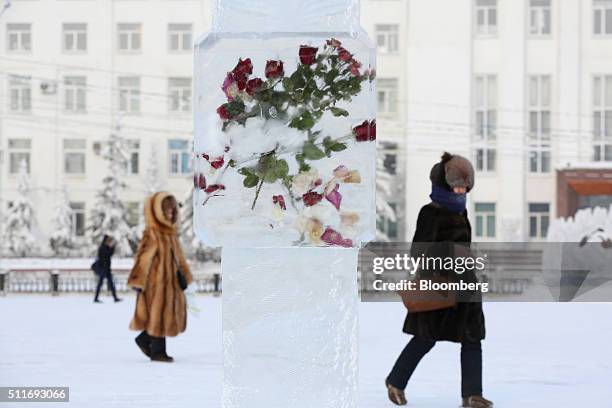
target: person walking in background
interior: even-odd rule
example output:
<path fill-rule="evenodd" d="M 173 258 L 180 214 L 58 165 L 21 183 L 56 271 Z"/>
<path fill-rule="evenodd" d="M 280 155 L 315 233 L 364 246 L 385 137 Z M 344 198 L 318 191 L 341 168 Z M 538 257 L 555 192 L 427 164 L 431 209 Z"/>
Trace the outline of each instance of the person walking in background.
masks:
<path fill-rule="evenodd" d="M 115 249 L 115 241 L 111 236 L 105 235 L 98 249 L 97 259 L 92 266 L 92 267 L 98 276 L 98 283 L 96 289 L 94 300 L 95 303 L 102 303 L 99 299 L 100 291 L 105 278 L 107 281 L 107 289 L 111 292 L 115 302 L 121 301 L 123 299 L 118 298 L 116 292 L 111 269 L 111 259 Z"/>
<path fill-rule="evenodd" d="M 413 312 L 409 311 L 404 324 L 403 331 L 414 336 L 402 352 L 386 380 L 389 399 L 397 405 L 407 405 L 404 391 L 409 380 L 421 359 L 431 350 L 437 341 L 448 341 L 461 343 L 461 380 L 462 407 L 487 408 L 494 406 L 492 402 L 482 397 L 482 359 L 481 342 L 485 337 L 485 321 L 480 298 L 475 302 L 457 302 L 455 306 L 436 310 Z M 441 242 L 446 243 L 462 243 L 467 246 L 471 241 L 471 227 L 467 216 L 466 203 L 466 195 L 474 186 L 474 171 L 472 165 L 466 158 L 444 152 L 441 161 L 433 166 L 430 175 L 432 184 L 431 203 L 423 207 L 419 213 L 410 256 L 417 257 L 422 254 L 415 249 L 421 243 Z M 473 270 L 464 272 L 463 280 L 477 281 Z"/>
<path fill-rule="evenodd" d="M 178 214 L 177 201 L 172 195 L 166 192 L 158 192 L 148 198 L 144 209 L 146 226 L 136 255 L 135 262 L 128 279 L 128 285 L 138 291 L 134 315 L 129 327 L 133 330 L 142 331 L 134 340 L 143 353 L 153 361 L 172 362 L 173 358 L 166 354 L 166 337 L 173 337 L 185 331 L 187 322 L 187 308 L 184 290 L 192 281 L 192 275 L 183 254 L 177 235 Z"/>

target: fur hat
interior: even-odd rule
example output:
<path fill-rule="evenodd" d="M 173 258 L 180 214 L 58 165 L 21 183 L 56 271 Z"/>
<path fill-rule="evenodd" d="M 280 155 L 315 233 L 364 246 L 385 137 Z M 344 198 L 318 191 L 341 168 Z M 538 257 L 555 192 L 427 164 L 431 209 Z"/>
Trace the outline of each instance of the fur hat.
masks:
<path fill-rule="evenodd" d="M 462 156 L 458 155 L 453 155 L 445 151 L 441 158 L 441 161 L 433 166 L 430 173 L 430 179 L 433 184 L 451 191 L 453 187 L 465 187 L 468 192 L 474 187 L 474 170 L 472 165 L 469 160 Z"/>

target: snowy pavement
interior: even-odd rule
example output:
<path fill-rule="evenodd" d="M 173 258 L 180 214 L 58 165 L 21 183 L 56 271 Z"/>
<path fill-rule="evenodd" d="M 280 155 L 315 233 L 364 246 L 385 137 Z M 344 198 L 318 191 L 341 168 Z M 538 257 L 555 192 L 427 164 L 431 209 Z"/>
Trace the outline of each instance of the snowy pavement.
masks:
<path fill-rule="evenodd" d="M 123 303 L 113 304 L 107 297 L 104 304 L 92 304 L 90 296 L 80 295 L 9 295 L 0 299 L 0 386 L 70 386 L 70 403 L 47 403 L 45 407 L 107 408 L 120 407 L 175 408 L 220 407 L 222 363 L 221 346 L 221 302 L 219 298 L 199 296 L 200 318 L 190 316 L 187 333 L 168 341 L 169 353 L 177 359 L 174 364 L 150 363 L 133 344 L 134 333 L 126 330 L 133 308 L 134 297 L 128 295 Z M 610 345 L 612 338 L 612 304 L 506 303 L 485 304 L 488 337 L 483 344 L 484 360 L 485 394 L 500 407 L 574 408 L 578 407 L 603 408 L 612 406 L 612 353 Z M 386 398 L 382 381 L 408 339 L 400 330 L 405 315 L 400 303 L 362 303 L 360 311 L 360 407 L 392 407 Z M 407 389 L 409 407 L 437 408 L 458 407 L 460 399 L 459 345 L 440 342 L 423 360 Z M 0 403 L 0 407 L 37 407 L 41 405 L 25 403 L 14 404 Z"/>

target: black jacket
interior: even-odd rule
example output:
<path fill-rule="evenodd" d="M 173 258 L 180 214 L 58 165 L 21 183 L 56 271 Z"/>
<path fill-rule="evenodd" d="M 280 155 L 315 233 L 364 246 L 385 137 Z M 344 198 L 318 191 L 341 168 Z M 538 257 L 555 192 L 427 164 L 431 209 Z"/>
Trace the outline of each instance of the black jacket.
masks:
<path fill-rule="evenodd" d="M 98 250 L 98 260 L 100 265 L 101 271 L 102 269 L 104 275 L 110 275 L 111 271 L 111 258 L 114 252 L 114 246 L 112 247 L 108 246 L 104 241 L 100 246 Z"/>
<path fill-rule="evenodd" d="M 454 308 L 423 312 L 408 313 L 404 324 L 403 331 L 421 338 L 438 341 L 443 340 L 458 342 L 481 340 L 485 338 L 485 321 L 481 302 L 458 302 Z M 428 256 L 440 256 L 451 255 L 443 253 L 452 249 L 453 243 L 471 243 L 471 228 L 466 211 L 462 214 L 456 214 L 434 203 L 430 203 L 422 208 L 418 216 L 417 225 L 411 249 L 411 256 L 416 257 L 420 256 L 424 246 L 417 243 L 440 242 L 447 244 L 429 246 L 435 253 L 427 252 Z M 464 273 L 461 279 L 469 281 L 477 281 L 473 270 Z"/>

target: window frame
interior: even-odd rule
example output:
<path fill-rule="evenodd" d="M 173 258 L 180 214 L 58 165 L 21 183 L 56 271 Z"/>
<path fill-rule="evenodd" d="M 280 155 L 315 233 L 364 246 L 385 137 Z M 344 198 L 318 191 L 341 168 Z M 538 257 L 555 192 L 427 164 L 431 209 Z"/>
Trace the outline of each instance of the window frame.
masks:
<path fill-rule="evenodd" d="M 7 53 L 19 53 L 23 54 L 32 52 L 32 23 L 27 23 L 14 22 L 10 23 L 7 23 L 5 31 L 6 35 L 6 40 L 5 49 Z M 17 38 L 18 48 L 11 48 L 11 38 L 14 34 Z M 24 40 L 24 36 L 27 36 L 28 40 L 27 43 Z M 24 42 L 28 45 L 24 47 Z"/>
<path fill-rule="evenodd" d="M 527 215 L 528 219 L 527 223 L 528 227 L 528 236 L 530 240 L 546 240 L 548 230 L 550 226 L 551 216 L 550 203 L 546 202 L 527 202 Z M 532 206 L 536 206 L 537 205 L 544 205 L 547 207 L 546 211 L 532 210 Z M 535 235 L 532 234 L 532 219 L 534 219 L 536 228 Z M 543 227 L 543 219 L 547 220 L 546 221 L 546 228 Z"/>
<path fill-rule="evenodd" d="M 593 94 L 592 103 L 592 122 L 593 136 L 592 140 L 593 148 L 592 160 L 595 162 L 612 162 L 612 74 L 598 74 L 593 76 L 592 90 Z M 597 82 L 600 81 L 600 88 L 597 90 Z M 611 95 L 605 95 L 608 91 Z"/>
<path fill-rule="evenodd" d="M 86 151 L 87 153 L 87 140 L 84 138 L 63 138 L 62 143 L 63 174 L 67 176 L 85 176 L 87 169 Z M 81 157 L 82 165 L 82 171 L 69 171 L 68 160 L 68 156 L 75 157 Z M 83 143 L 80 147 L 71 146 L 67 146 L 67 142 L 72 142 Z"/>
<path fill-rule="evenodd" d="M 475 219 L 474 228 L 474 234 L 476 238 L 492 240 L 496 238 L 497 234 L 497 215 L 496 217 L 497 207 L 495 202 L 474 202 L 474 214 Z M 478 207 L 483 205 L 488 205 L 492 206 L 492 210 L 478 210 Z M 491 225 L 490 223 L 492 217 L 492 228 L 493 234 L 489 234 Z M 479 235 L 479 227 L 481 230 Z"/>
<path fill-rule="evenodd" d="M 27 173 L 30 174 L 31 172 L 32 138 L 9 138 L 7 142 L 7 148 L 8 158 L 7 162 L 8 168 L 8 173 L 11 175 L 15 175 L 19 174 L 19 169 L 22 158 L 26 160 L 27 169 Z M 28 147 L 10 146 L 16 142 L 25 142 Z M 20 156 L 25 156 L 18 159 L 14 159 L 14 157 L 18 157 Z"/>
<path fill-rule="evenodd" d="M 167 147 L 168 149 L 168 174 L 173 177 L 180 176 L 186 176 L 192 173 L 192 158 L 190 141 L 187 139 L 178 138 L 168 139 Z M 172 142 L 185 142 L 185 148 L 172 148 Z M 177 170 L 173 170 L 174 161 L 174 157 L 176 157 Z"/>
<path fill-rule="evenodd" d="M 480 5 L 479 2 L 488 0 L 474 0 L 474 29 L 474 35 L 481 38 L 492 37 L 497 37 L 499 30 L 499 0 L 490 0 L 496 4 L 492 5 Z M 483 24 L 479 24 L 479 16 L 482 11 L 483 18 Z M 491 18 L 494 14 L 495 19 L 495 23 L 491 25 Z"/>
<path fill-rule="evenodd" d="M 473 142 L 472 140 L 476 171 L 484 173 L 495 173 L 497 170 L 497 149 L 498 131 L 499 127 L 498 122 L 498 109 L 497 102 L 499 98 L 498 92 L 499 88 L 499 83 L 497 74 L 482 73 L 474 75 L 473 84 L 473 111 L 472 116 L 474 121 Z"/>
<path fill-rule="evenodd" d="M 142 23 L 132 22 L 123 22 L 121 23 L 117 23 L 117 39 L 116 48 L 118 53 L 130 54 L 141 53 L 143 49 L 143 44 Z M 125 36 L 126 42 L 126 47 L 122 48 L 122 36 Z M 138 47 L 134 48 L 134 44 L 136 37 L 138 40 Z"/>
<path fill-rule="evenodd" d="M 167 49 L 169 53 L 184 53 L 191 52 L 193 45 L 193 23 L 182 23 L 176 22 L 174 23 L 168 23 L 167 30 Z M 173 37 L 177 36 L 176 37 L 177 45 L 176 49 L 172 47 L 173 43 Z M 189 41 L 186 41 L 186 34 L 189 38 Z M 180 28 L 183 27 L 189 27 L 187 28 Z"/>
<path fill-rule="evenodd" d="M 168 112 L 174 114 L 189 114 L 192 110 L 192 99 L 193 95 L 192 84 L 192 78 L 188 77 L 168 77 Z M 185 82 L 181 86 L 180 82 Z"/>
<path fill-rule="evenodd" d="M 118 104 L 117 109 L 120 113 L 135 115 L 141 113 L 141 80 L 140 76 L 128 75 L 130 76 L 121 76 L 117 77 L 117 95 L 118 99 L 117 104 Z M 134 84 L 125 84 L 130 81 L 134 81 Z"/>
<path fill-rule="evenodd" d="M 7 87 L 8 89 L 8 106 L 7 110 L 12 113 L 28 114 L 32 112 L 32 83 L 31 78 L 18 75 L 9 74 Z M 13 102 L 14 93 L 16 93 L 15 105 Z"/>
<path fill-rule="evenodd" d="M 378 113 L 382 116 L 390 116 L 397 115 L 399 112 L 398 100 L 399 94 L 399 78 L 377 78 L 376 96 L 378 105 Z M 380 93 L 384 93 L 384 105 L 386 109 L 381 109 L 380 97 Z M 388 109 L 392 105 L 394 109 Z"/>
<path fill-rule="evenodd" d="M 62 23 L 62 39 L 61 37 L 62 50 L 64 53 L 75 54 L 82 54 L 87 53 L 88 47 L 88 27 L 87 23 L 77 22 L 73 22 L 71 23 Z M 66 48 L 66 41 L 68 36 L 72 37 L 73 48 Z M 79 37 L 83 37 L 84 44 L 84 48 L 79 48 Z"/>
<path fill-rule="evenodd" d="M 400 40 L 399 33 L 399 24 L 375 24 L 375 37 L 377 46 L 377 50 L 382 53 L 389 54 L 394 54 L 399 52 L 399 44 Z M 379 45 L 379 39 L 384 38 L 384 45 Z"/>
<path fill-rule="evenodd" d="M 527 171 L 531 174 L 550 174 L 552 170 L 552 108 L 553 94 L 552 75 L 548 74 L 530 74 L 527 79 L 527 96 L 528 100 L 527 125 L 527 130 L 526 134 L 528 150 L 528 167 Z M 534 116 L 536 121 L 535 132 L 532 126 Z M 547 128 L 545 122 L 546 118 L 548 122 Z M 533 167 L 535 158 L 535 169 Z"/>
<path fill-rule="evenodd" d="M 612 1 L 608 0 L 592 0 L 592 20 L 593 28 L 592 33 L 594 37 L 599 38 L 605 38 L 612 37 Z M 608 27 L 608 12 L 610 15 L 610 23 Z M 599 23 L 600 32 L 597 32 L 597 26 Z M 596 15 L 599 13 L 599 16 Z"/>
<path fill-rule="evenodd" d="M 68 76 L 64 76 L 63 80 L 64 92 L 64 111 L 69 113 L 82 114 L 87 112 L 87 77 L 84 75 L 72 75 Z M 82 96 L 82 106 L 79 108 L 79 96 Z"/>
<path fill-rule="evenodd" d="M 71 214 L 72 224 L 72 233 L 74 237 L 84 237 L 86 230 L 86 202 L 68 202 L 72 212 Z M 81 224 L 82 228 L 79 230 L 79 219 L 81 216 Z"/>
<path fill-rule="evenodd" d="M 552 36 L 552 31 L 553 17 L 552 19 L 553 7 L 552 0 L 543 0 L 548 1 L 548 5 L 534 5 L 534 1 L 544 1 L 542 0 L 529 0 L 528 11 L 528 22 L 527 27 L 529 36 L 535 38 L 547 38 Z M 534 14 L 538 22 L 537 27 L 534 28 Z M 545 32 L 546 24 L 546 18 L 548 25 L 548 32 Z"/>

